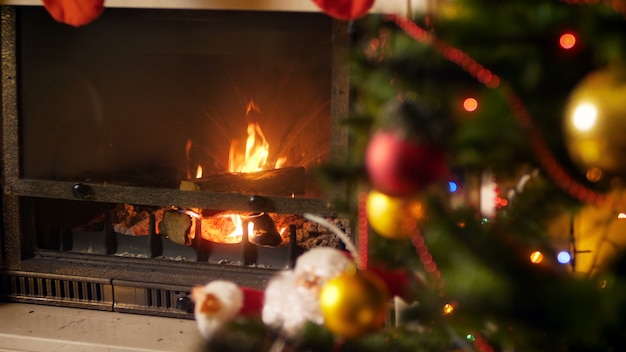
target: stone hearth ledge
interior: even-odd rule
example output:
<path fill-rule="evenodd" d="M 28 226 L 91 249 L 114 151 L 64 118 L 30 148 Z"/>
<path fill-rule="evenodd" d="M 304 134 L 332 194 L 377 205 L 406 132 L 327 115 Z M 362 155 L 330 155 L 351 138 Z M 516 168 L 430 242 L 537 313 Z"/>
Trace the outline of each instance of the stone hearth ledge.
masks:
<path fill-rule="evenodd" d="M 28 304 L 0 302 L 0 352 L 45 352 L 111 352 L 118 351 L 122 352 L 181 351 L 200 351 L 203 342 L 194 320 L 159 317 L 121 313 Z"/>

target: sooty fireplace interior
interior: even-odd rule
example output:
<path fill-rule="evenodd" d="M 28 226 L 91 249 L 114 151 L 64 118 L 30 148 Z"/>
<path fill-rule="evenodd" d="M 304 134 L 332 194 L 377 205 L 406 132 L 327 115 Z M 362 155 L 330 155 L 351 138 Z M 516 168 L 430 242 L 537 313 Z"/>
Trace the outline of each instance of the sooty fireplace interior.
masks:
<path fill-rule="evenodd" d="M 190 318 L 190 312 L 181 306 L 191 286 L 222 278 L 260 289 L 276 271 L 290 266 L 300 253 L 314 246 L 341 246 L 328 230 L 303 218 L 305 212 L 327 216 L 349 232 L 350 222 L 338 219 L 327 203 L 330 195 L 316 181 L 313 172 L 316 166 L 339 157 L 347 147 L 347 137 L 337 125 L 349 108 L 348 77 L 345 60 L 348 43 L 347 26 L 322 14 L 262 11 L 123 9 L 107 8 L 102 16 L 87 26 L 75 28 L 54 22 L 41 6 L 2 6 L 3 220 L 0 247 L 0 296 L 6 300 Z"/>

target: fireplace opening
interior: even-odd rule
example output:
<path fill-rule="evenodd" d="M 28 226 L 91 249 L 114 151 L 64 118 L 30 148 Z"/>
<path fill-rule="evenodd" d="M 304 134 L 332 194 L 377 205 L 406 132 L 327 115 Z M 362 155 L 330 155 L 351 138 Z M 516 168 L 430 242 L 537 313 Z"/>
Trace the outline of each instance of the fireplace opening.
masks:
<path fill-rule="evenodd" d="M 225 183 L 236 183 L 237 177 L 212 181 L 225 173 L 258 172 L 271 169 L 301 170 L 302 174 L 286 175 L 293 184 L 275 192 L 264 187 L 264 191 L 280 195 L 285 192 L 309 196 L 320 196 L 320 190 L 309 170 L 327 160 L 330 153 L 331 21 L 319 14 L 227 11 L 181 11 L 107 9 L 100 19 L 85 27 L 73 28 L 57 23 L 40 7 L 20 7 L 17 12 L 19 94 L 22 126 L 23 176 L 27 178 L 69 181 L 85 181 L 153 187 L 178 187 L 180 180 L 202 177 L 204 190 L 224 191 Z M 242 165 L 242 157 L 248 157 L 247 165 Z"/>
<path fill-rule="evenodd" d="M 334 190 L 324 189 L 313 174 L 316 167 L 340 158 L 348 144 L 348 139 L 338 121 L 348 115 L 349 96 L 346 54 L 349 43 L 347 25 L 319 13 L 251 11 L 107 8 L 101 17 L 85 27 L 74 28 L 54 22 L 41 6 L 2 6 L 3 180 L 4 223 L 0 239 L 0 299 L 157 315 L 191 317 L 185 298 L 191 287 L 216 279 L 228 279 L 245 286 L 262 288 L 275 272 L 291 266 L 300 253 L 317 246 L 343 247 L 331 231 L 302 217 L 306 212 L 325 216 L 350 235 L 352 223 L 339 217 L 328 201 L 334 192 L 346 192 L 346 185 L 336 185 Z"/>

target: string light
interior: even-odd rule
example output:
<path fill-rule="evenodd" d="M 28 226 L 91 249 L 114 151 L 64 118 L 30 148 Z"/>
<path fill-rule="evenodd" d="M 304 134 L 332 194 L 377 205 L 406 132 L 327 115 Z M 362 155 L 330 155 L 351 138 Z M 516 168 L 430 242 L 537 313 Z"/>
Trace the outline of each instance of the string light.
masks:
<path fill-rule="evenodd" d="M 557 258 L 558 262 L 562 264 L 567 264 L 571 262 L 572 258 L 571 254 L 567 251 L 562 251 L 558 253 Z"/>
<path fill-rule="evenodd" d="M 559 39 L 559 43 L 562 48 L 567 50 L 571 49 L 575 46 L 576 42 L 576 37 L 574 34 L 570 33 L 566 33 L 562 35 L 561 35 Z"/>
<path fill-rule="evenodd" d="M 468 112 L 473 112 L 477 110 L 478 108 L 478 101 L 474 98 L 469 97 L 471 98 L 466 98 L 463 102 L 463 108 Z"/>
<path fill-rule="evenodd" d="M 540 251 L 536 251 L 532 253 L 531 252 L 530 259 L 531 263 L 536 264 L 538 264 L 542 262 L 544 258 L 544 256 Z"/>
<path fill-rule="evenodd" d="M 385 19 L 396 23 L 401 29 L 415 40 L 431 46 L 436 50 L 441 53 L 444 58 L 458 65 L 488 88 L 493 89 L 500 87 L 508 97 L 511 110 L 518 123 L 528 131 L 529 141 L 543 168 L 554 181 L 558 185 L 573 197 L 585 203 L 592 203 L 597 205 L 614 207 L 619 203 L 617 199 L 607 197 L 590 189 L 573 179 L 557 161 L 544 140 L 540 138 L 541 134 L 521 100 L 505 86 L 501 87 L 501 82 L 498 76 L 478 63 L 464 52 L 440 40 L 408 18 L 396 15 L 386 15 Z"/>
<path fill-rule="evenodd" d="M 444 305 L 443 310 L 444 315 L 448 315 L 452 314 L 455 308 L 453 304 L 448 303 Z"/>

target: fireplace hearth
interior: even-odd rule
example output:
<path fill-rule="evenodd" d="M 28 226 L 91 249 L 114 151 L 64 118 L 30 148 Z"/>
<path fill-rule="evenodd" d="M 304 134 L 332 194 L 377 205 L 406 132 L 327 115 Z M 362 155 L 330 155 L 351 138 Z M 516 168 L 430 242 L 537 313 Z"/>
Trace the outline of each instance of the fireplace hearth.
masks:
<path fill-rule="evenodd" d="M 346 55 L 349 42 L 347 26 L 322 14 L 293 12 L 108 8 L 95 23 L 76 29 L 53 22 L 41 6 L 1 6 L 1 42 L 2 50 L 3 220 L 0 241 L 0 300 L 176 317 L 192 318 L 188 296 L 192 286 L 218 279 L 229 279 L 243 286 L 262 288 L 273 274 L 292 265 L 299 254 L 314 246 L 342 246 L 332 234 L 301 217 L 308 212 L 328 217 L 350 233 L 350 222 L 339 218 L 327 200 L 347 189 L 342 185 L 327 191 L 318 184 L 312 171 L 324 162 L 340 159 L 349 143 L 338 122 L 347 115 L 349 100 Z M 117 216 L 122 210 L 132 221 L 123 225 Z M 227 237 L 215 240 L 216 232 Z M 240 166 L 246 159 L 252 167 Z"/>

